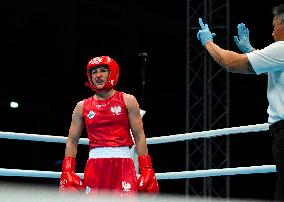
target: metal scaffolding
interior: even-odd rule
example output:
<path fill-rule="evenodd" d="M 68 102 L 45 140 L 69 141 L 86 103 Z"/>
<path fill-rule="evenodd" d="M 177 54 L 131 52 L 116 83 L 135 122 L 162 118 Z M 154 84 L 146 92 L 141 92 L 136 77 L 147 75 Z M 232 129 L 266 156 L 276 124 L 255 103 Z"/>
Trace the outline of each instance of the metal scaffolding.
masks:
<path fill-rule="evenodd" d="M 190 132 L 224 128 L 229 126 L 229 107 L 230 103 L 229 96 L 229 74 L 210 58 L 206 50 L 197 39 L 196 35 L 199 29 L 198 17 L 202 18 L 204 22 L 208 24 L 210 31 L 217 34 L 213 41 L 224 48 L 228 48 L 229 40 L 229 22 L 230 18 L 229 7 L 229 0 L 205 0 L 201 1 L 193 0 L 187 0 L 186 43 L 186 115 L 185 120 L 186 132 Z M 186 141 L 186 170 L 195 170 L 221 168 L 230 167 L 230 155 L 229 136 L 199 140 Z M 230 193 L 230 180 L 229 176 L 213 177 L 186 180 L 185 191 L 186 195 L 197 195 L 207 197 L 229 197 Z"/>

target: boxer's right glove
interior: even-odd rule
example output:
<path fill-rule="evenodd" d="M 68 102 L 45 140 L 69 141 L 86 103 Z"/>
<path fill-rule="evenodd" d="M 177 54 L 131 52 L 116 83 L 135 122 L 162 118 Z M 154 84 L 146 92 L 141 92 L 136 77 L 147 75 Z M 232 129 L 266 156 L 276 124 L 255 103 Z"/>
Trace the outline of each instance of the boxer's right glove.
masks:
<path fill-rule="evenodd" d="M 83 191 L 84 189 L 83 183 L 78 175 L 75 174 L 75 171 L 76 161 L 74 157 L 65 157 L 62 164 L 62 172 L 60 181 L 59 192 L 76 192 Z"/>
<path fill-rule="evenodd" d="M 159 186 L 157 181 L 155 175 L 154 171 L 152 167 L 151 157 L 148 155 L 140 155 L 139 157 L 138 155 L 138 159 L 140 170 L 140 177 L 138 180 L 138 191 L 142 192 L 151 193 L 158 193 L 159 191 Z"/>

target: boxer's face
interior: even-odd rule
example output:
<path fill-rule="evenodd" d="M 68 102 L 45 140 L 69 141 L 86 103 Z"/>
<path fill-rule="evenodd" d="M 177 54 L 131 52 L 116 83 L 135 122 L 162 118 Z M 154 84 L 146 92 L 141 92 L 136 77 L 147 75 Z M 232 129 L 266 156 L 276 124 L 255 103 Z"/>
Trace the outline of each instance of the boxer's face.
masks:
<path fill-rule="evenodd" d="M 108 78 L 109 74 L 109 70 L 107 66 L 102 66 L 94 68 L 91 72 L 92 80 L 97 89 L 102 89 Z"/>

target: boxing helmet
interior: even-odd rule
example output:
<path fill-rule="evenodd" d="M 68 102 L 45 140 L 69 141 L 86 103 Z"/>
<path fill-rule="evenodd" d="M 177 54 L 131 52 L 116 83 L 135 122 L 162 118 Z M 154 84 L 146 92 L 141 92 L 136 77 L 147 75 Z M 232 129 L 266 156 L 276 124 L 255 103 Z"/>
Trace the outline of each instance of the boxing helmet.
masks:
<path fill-rule="evenodd" d="M 90 88 L 96 92 L 98 92 L 105 91 L 109 89 L 114 88 L 118 81 L 119 75 L 119 65 L 116 63 L 117 62 L 108 56 L 100 56 L 98 57 L 93 58 L 88 62 L 87 67 L 87 69 L 88 85 Z M 91 70 L 97 66 L 107 66 L 109 70 L 109 76 L 103 87 L 104 88 L 98 89 L 96 87 L 92 82 L 92 78 L 91 74 L 92 74 Z"/>

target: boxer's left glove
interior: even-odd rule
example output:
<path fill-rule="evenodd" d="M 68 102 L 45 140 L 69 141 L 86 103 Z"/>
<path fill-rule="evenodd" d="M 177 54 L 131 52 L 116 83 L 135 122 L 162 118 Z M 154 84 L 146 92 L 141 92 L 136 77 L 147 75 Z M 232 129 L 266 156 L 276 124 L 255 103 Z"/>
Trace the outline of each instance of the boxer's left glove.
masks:
<path fill-rule="evenodd" d="M 137 157 L 139 158 L 138 159 L 140 170 L 140 177 L 138 180 L 138 191 L 142 192 L 151 193 L 159 193 L 159 186 L 155 176 L 155 173 L 152 167 L 151 157 L 148 155 L 141 155 Z"/>
<path fill-rule="evenodd" d="M 83 182 L 81 180 L 79 176 L 75 174 L 75 171 L 76 161 L 74 157 L 65 157 L 62 164 L 62 172 L 60 181 L 59 192 L 79 192 L 84 190 Z"/>

